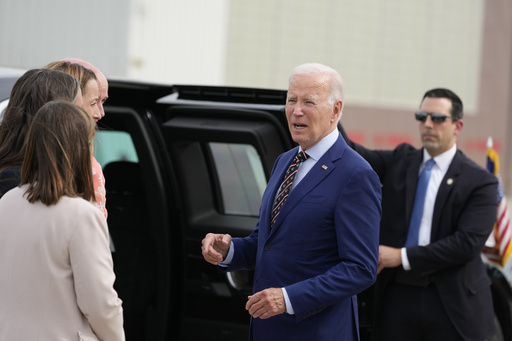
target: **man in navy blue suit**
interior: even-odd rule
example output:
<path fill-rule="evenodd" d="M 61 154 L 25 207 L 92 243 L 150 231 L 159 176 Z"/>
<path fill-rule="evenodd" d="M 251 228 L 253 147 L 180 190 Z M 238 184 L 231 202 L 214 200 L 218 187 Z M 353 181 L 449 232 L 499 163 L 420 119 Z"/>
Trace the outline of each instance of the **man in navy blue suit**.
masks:
<path fill-rule="evenodd" d="M 493 227 L 497 212 L 497 180 L 493 175 L 466 157 L 457 147 L 456 140 L 463 127 L 463 104 L 459 97 L 449 89 L 438 88 L 427 91 L 422 99 L 419 111 L 414 116 L 419 123 L 419 130 L 423 148 L 417 149 L 408 144 L 401 144 L 393 150 L 370 150 L 351 142 L 346 141 L 369 162 L 377 173 L 383 186 L 381 232 L 380 236 L 379 275 L 375 287 L 378 297 L 377 322 L 380 328 L 377 339 L 397 341 L 406 340 L 425 341 L 488 340 L 494 333 L 493 306 L 489 280 L 480 253 Z M 430 174 L 423 193 L 420 197 L 421 180 L 425 168 Z"/>
<path fill-rule="evenodd" d="M 251 316 L 251 339 L 256 340 L 318 340 L 359 340 L 357 301 L 356 295 L 374 283 L 377 273 L 379 225 L 381 214 L 381 187 L 378 177 L 366 161 L 348 146 L 337 129 L 343 106 L 343 83 L 339 74 L 329 67 L 319 64 L 305 64 L 296 68 L 290 77 L 286 106 L 286 114 L 290 133 L 299 146 L 279 156 L 274 165 L 260 208 L 260 219 L 252 234 L 244 238 L 232 238 L 228 235 L 208 234 L 202 242 L 202 250 L 204 258 L 224 271 L 254 269 L 254 293 L 248 299 L 246 308 Z"/>

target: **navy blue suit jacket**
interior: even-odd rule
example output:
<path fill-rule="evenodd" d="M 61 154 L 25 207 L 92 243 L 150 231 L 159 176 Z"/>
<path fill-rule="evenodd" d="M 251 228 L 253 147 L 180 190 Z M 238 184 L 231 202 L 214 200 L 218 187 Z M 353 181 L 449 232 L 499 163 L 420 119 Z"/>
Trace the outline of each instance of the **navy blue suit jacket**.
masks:
<path fill-rule="evenodd" d="M 245 238 L 233 239 L 234 258 L 227 270 L 255 269 L 254 293 L 272 287 L 277 288 L 286 287 L 295 315 L 284 313 L 265 320 L 252 319 L 252 335 L 254 340 L 308 340 L 359 340 L 356 294 L 368 287 L 375 281 L 378 258 L 379 225 L 381 214 L 381 187 L 377 176 L 368 163 L 350 148 L 340 135 L 335 144 L 327 151 L 289 195 L 271 231 L 269 224 L 274 198 L 289 165 L 298 151 L 298 147 L 279 156 L 274 165 L 268 185 L 263 195 L 260 211 L 260 220 L 253 233 Z"/>

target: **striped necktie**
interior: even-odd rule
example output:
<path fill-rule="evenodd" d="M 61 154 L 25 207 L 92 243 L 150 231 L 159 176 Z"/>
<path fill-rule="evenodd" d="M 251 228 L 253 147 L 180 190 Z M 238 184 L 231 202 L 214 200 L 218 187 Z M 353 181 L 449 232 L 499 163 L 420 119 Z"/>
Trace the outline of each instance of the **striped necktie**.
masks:
<path fill-rule="evenodd" d="M 270 226 L 272 228 L 279 213 L 290 192 L 292 184 L 295 179 L 300 163 L 304 161 L 309 157 L 304 151 L 300 151 L 294 159 L 286 172 L 285 176 L 280 188 L 280 191 L 275 201 L 273 209 L 271 215 L 271 221 Z"/>

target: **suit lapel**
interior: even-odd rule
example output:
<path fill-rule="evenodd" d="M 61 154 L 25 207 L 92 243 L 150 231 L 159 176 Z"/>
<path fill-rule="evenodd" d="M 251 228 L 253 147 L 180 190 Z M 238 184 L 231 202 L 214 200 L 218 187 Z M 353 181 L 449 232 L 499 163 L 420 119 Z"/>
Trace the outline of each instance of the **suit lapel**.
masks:
<path fill-rule="evenodd" d="M 291 192 L 280 212 L 277 218 L 271 233 L 272 236 L 279 228 L 288 215 L 307 194 L 312 190 L 332 172 L 336 166 L 334 162 L 340 159 L 347 145 L 339 136 L 338 139 L 335 143 L 316 163 L 313 167 L 295 188 Z M 284 175 L 284 171 L 281 177 L 281 182 Z M 276 191 L 275 189 L 274 196 Z"/>
<path fill-rule="evenodd" d="M 266 219 L 264 226 L 268 226 L 268 232 L 270 229 L 270 225 L 271 213 L 273 209 L 274 201 L 285 174 L 293 159 L 298 152 L 298 146 L 290 151 L 283 155 L 282 159 L 278 164 L 273 176 L 272 175 L 266 188 L 270 189 L 268 200 L 264 203 L 266 210 L 263 212 L 266 212 L 264 217 L 260 217 L 260 220 Z M 282 210 L 279 214 L 277 220 L 281 214 Z M 276 224 L 274 224 L 275 229 Z"/>
<path fill-rule="evenodd" d="M 460 152 L 461 151 L 457 151 L 439 187 L 438 192 L 436 198 L 432 220 L 431 242 L 435 240 L 436 233 L 438 232 L 438 227 L 440 224 L 443 208 L 444 208 L 450 192 L 456 184 L 460 173 L 461 173 L 462 156 Z"/>

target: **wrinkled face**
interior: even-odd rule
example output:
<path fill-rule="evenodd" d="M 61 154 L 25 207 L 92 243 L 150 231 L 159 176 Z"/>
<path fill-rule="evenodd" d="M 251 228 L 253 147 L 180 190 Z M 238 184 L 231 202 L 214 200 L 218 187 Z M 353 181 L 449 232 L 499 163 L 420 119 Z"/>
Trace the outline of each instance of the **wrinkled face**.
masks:
<path fill-rule="evenodd" d="M 100 112 L 101 118 L 105 116 L 104 108 L 103 105 L 108 98 L 108 83 L 106 77 L 99 71 L 95 74 L 98 80 L 97 85 L 98 83 L 99 91 L 99 100 L 97 104 L 98 108 Z"/>
<path fill-rule="evenodd" d="M 294 141 L 300 144 L 303 150 L 307 150 L 313 146 L 336 128 L 342 105 L 341 100 L 333 104 L 328 104 L 330 88 L 328 76 L 310 74 L 312 75 L 297 75 L 293 76 L 290 82 L 287 96 L 286 109 L 286 115 L 290 132 Z"/>
<path fill-rule="evenodd" d="M 430 113 L 440 113 L 450 117 L 443 122 L 439 123 L 434 123 L 429 115 L 425 122 L 420 122 L 420 133 L 423 146 L 428 152 L 430 156 L 434 157 L 446 151 L 452 147 L 456 141 L 456 137 L 463 127 L 463 120 L 452 121 L 451 116 L 452 103 L 450 99 L 446 98 L 434 98 L 426 97 L 421 104 L 420 111 Z"/>
<path fill-rule="evenodd" d="M 96 80 L 92 79 L 87 82 L 83 96 L 83 106 L 82 106 L 85 110 L 96 122 L 102 118 L 98 105 L 99 99 L 99 93 L 98 84 Z"/>
<path fill-rule="evenodd" d="M 75 100 L 74 104 L 75 104 L 80 107 L 83 107 L 83 98 L 81 90 L 79 89 L 76 97 Z"/>

